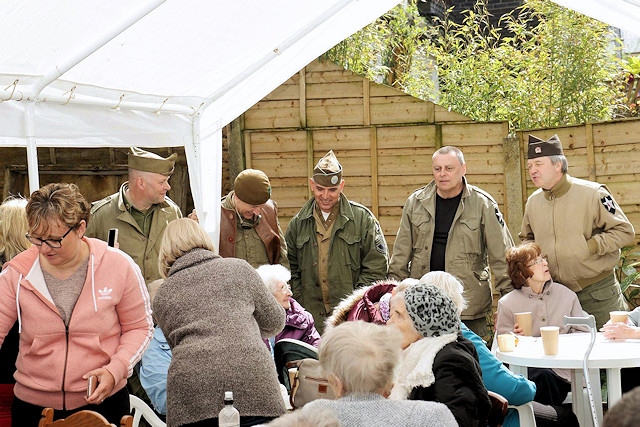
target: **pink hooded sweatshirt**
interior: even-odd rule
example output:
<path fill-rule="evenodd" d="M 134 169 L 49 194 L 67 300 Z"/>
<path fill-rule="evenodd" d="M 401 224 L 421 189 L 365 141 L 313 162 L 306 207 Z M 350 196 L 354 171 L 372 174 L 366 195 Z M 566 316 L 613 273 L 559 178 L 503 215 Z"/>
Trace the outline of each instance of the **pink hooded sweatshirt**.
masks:
<path fill-rule="evenodd" d="M 153 326 L 149 297 L 145 283 L 138 266 L 122 251 L 108 247 L 104 241 L 84 237 L 90 248 L 87 278 L 66 327 L 48 291 L 39 262 L 39 249 L 34 246 L 13 258 L 0 274 L 0 345 L 17 318 L 20 332 L 19 354 L 16 363 L 14 394 L 22 400 L 40 406 L 71 410 L 85 405 L 87 382 L 82 376 L 92 370 L 104 366 L 113 376 L 116 384 L 111 394 L 121 389 L 149 343 L 153 332 Z"/>

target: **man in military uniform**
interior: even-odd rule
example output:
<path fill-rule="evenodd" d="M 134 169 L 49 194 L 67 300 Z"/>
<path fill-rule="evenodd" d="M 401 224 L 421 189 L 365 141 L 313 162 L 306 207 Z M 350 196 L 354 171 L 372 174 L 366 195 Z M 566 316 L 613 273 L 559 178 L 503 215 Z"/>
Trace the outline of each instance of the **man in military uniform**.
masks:
<path fill-rule="evenodd" d="M 496 202 L 488 193 L 477 187 L 468 184 L 465 177 L 466 165 L 462 151 L 455 147 L 445 146 L 436 151 L 432 157 L 433 180 L 425 186 L 414 191 L 405 203 L 391 258 L 389 276 L 400 280 L 409 277 L 419 279 L 429 271 L 446 271 L 460 279 L 464 286 L 464 295 L 469 305 L 460 315 L 467 327 L 480 336 L 488 335 L 486 317 L 492 310 L 491 270 L 495 275 L 496 288 L 502 296 L 513 289 L 507 274 L 505 254 L 507 248 L 512 247 L 514 243 Z"/>
<path fill-rule="evenodd" d="M 85 235 L 107 241 L 109 229 L 117 227 L 119 248 L 130 256 L 140 268 L 147 285 L 160 278 L 158 263 L 160 245 L 164 231 L 168 223 L 183 216 L 180 209 L 166 194 L 170 188 L 169 179 L 174 170 L 177 153 L 165 158 L 132 146 L 128 154 L 128 181 L 122 184 L 118 192 L 94 203 L 91 210 L 91 217 Z M 129 391 L 142 399 L 151 406 L 151 402 L 140 382 L 136 369 L 128 380 Z M 148 426 L 142 419 L 141 426 Z"/>
<path fill-rule="evenodd" d="M 234 189 L 222 199 L 221 204 L 219 254 L 223 257 L 234 257 L 244 259 L 255 268 L 265 264 L 281 264 L 288 268 L 287 248 L 284 236 L 279 224 L 277 213 L 277 205 L 271 198 L 271 184 L 266 174 L 260 170 L 246 169 L 237 176 L 234 182 Z"/>
<path fill-rule="evenodd" d="M 375 281 L 386 278 L 388 267 L 388 255 L 386 242 L 380 226 L 376 218 L 366 207 L 347 199 L 342 192 L 345 184 L 342 178 L 342 168 L 333 151 L 329 151 L 315 166 L 313 176 L 309 179 L 313 196 L 290 221 L 286 234 L 287 247 L 292 276 L 291 285 L 294 298 L 314 316 L 316 327 L 322 333 L 325 318 L 331 314 L 333 308 L 347 295 L 352 293 L 355 288 L 371 284 Z"/>
<path fill-rule="evenodd" d="M 130 256 L 141 269 L 146 284 L 160 278 L 158 266 L 159 247 L 166 225 L 173 220 L 182 217 L 181 209 L 165 195 L 170 188 L 168 181 L 175 168 L 176 152 L 165 158 L 132 146 L 128 155 L 128 181 L 122 184 L 118 192 L 99 201 L 93 203 L 90 220 L 85 235 L 107 241 L 109 228 L 117 228 L 119 232 L 118 236 L 119 248 Z"/>
<path fill-rule="evenodd" d="M 609 311 L 626 310 L 627 306 L 619 284 L 614 274 L 614 267 L 619 261 L 621 247 L 634 243 L 635 234 L 634 228 L 618 205 L 605 185 L 572 177 L 568 173 L 568 163 L 557 134 L 546 141 L 529 134 L 527 169 L 531 178 L 538 189 L 528 199 L 519 236 L 523 242 L 534 241 L 548 257 L 548 267 L 553 280 L 576 292 L 584 311 L 595 316 L 598 329 L 609 320 Z"/>

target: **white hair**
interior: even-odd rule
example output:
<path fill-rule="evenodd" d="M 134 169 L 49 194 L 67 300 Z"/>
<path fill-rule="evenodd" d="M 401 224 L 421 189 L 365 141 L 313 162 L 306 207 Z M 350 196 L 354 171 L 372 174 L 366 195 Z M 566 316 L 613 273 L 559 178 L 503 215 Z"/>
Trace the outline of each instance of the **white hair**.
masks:
<path fill-rule="evenodd" d="M 270 290 L 274 294 L 278 289 L 278 285 L 283 283 L 287 283 L 291 278 L 291 274 L 289 270 L 285 267 L 279 264 L 266 264 L 261 266 L 256 269 L 257 272 L 260 276 L 265 284 Z"/>
<path fill-rule="evenodd" d="M 443 271 L 432 271 L 422 276 L 419 281 L 421 283 L 434 285 L 444 291 L 448 297 L 452 299 L 458 309 L 458 313 L 461 313 L 467 306 L 467 302 L 463 295 L 464 287 L 460 280 L 451 274 Z"/>

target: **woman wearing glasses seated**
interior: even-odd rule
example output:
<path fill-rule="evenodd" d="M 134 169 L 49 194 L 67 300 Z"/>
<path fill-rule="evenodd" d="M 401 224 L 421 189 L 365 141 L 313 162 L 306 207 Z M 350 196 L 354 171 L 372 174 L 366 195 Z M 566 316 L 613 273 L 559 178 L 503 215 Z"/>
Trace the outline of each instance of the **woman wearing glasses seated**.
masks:
<path fill-rule="evenodd" d="M 49 184 L 34 192 L 26 207 L 29 230 L 27 237 L 33 246 L 11 259 L 0 275 L 0 344 L 17 319 L 20 337 L 12 413 L 14 426 L 37 427 L 44 407 L 53 407 L 55 419 L 63 418 L 82 409 L 89 409 L 99 412 L 111 422 L 118 425 L 122 416 L 129 413 L 129 396 L 125 386 L 128 376 L 150 340 L 153 326 L 146 287 L 139 270 L 128 256 L 119 250 L 108 248 L 105 242 L 84 237 L 91 207 L 74 184 Z M 88 378 L 95 375 L 95 389 L 88 395 Z"/>
<path fill-rule="evenodd" d="M 287 268 L 279 264 L 266 264 L 257 268 L 256 270 L 271 293 L 282 307 L 285 309 L 286 316 L 284 329 L 273 338 L 266 340 L 270 349 L 273 350 L 273 345 L 283 338 L 300 340 L 317 348 L 320 342 L 320 335 L 316 329 L 313 315 L 309 312 L 293 298 L 291 289 L 287 282 L 291 279 L 291 273 Z"/>
<path fill-rule="evenodd" d="M 532 312 L 532 336 L 540 337 L 540 326 L 559 326 L 561 334 L 580 330 L 562 324 L 564 316 L 583 316 L 583 311 L 576 294 L 565 286 L 552 281 L 546 256 L 542 255 L 540 247 L 534 243 L 525 243 L 519 246 L 508 249 L 506 255 L 509 275 L 515 290 L 499 299 L 495 326 L 497 335 L 512 332 L 522 335 L 523 329 L 515 320 L 515 313 Z M 534 401 L 547 405 L 561 405 L 570 390 L 570 374 L 568 370 L 555 370 L 539 368 L 528 368 L 528 378 L 536 383 L 537 389 Z"/>

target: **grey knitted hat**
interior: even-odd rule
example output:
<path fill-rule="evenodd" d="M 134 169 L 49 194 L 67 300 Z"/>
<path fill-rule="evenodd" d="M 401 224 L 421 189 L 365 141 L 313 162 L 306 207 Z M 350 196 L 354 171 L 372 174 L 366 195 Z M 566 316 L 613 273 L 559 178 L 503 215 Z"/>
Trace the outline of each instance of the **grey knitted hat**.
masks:
<path fill-rule="evenodd" d="M 419 283 L 409 287 L 405 290 L 404 299 L 407 311 L 413 322 L 415 328 L 419 333 L 425 337 L 436 337 L 448 334 L 457 333 L 460 331 L 460 321 L 455 303 L 440 289 L 435 286 L 422 283 Z"/>

